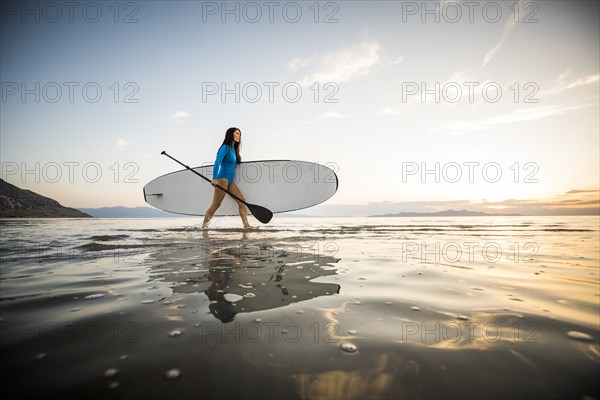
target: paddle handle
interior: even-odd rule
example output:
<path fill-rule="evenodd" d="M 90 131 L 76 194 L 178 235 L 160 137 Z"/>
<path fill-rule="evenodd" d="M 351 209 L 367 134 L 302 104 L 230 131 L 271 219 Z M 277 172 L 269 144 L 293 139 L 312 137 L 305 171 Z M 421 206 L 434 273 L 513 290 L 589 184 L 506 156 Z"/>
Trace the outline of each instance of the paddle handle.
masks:
<path fill-rule="evenodd" d="M 165 155 L 174 161 L 178 163 L 187 169 L 199 176 L 205 180 L 210 183 L 212 183 L 212 181 L 203 175 L 176 159 L 169 155 L 166 151 L 162 151 L 160 155 Z M 216 187 L 222 190 L 237 200 L 248 206 L 248 203 L 241 199 L 237 196 L 226 189 L 217 184 Z"/>

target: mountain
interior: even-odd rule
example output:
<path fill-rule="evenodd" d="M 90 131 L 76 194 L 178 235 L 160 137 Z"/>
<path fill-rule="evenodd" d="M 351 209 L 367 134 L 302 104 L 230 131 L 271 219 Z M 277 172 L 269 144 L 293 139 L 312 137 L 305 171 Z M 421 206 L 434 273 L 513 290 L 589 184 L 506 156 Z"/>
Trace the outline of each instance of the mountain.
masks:
<path fill-rule="evenodd" d="M 120 206 L 116 206 L 114 207 L 92 208 L 79 208 L 79 210 L 98 218 L 166 218 L 187 217 L 191 217 L 191 216 L 176 214 L 167 212 L 149 207 L 134 207 L 132 208 Z"/>
<path fill-rule="evenodd" d="M 48 198 L 31 191 L 21 189 L 1 179 L 0 180 L 0 217 L 51 218 L 89 218 L 92 216 L 72 208 L 68 208 L 61 205 L 55 200 Z"/>
<path fill-rule="evenodd" d="M 394 214 L 374 215 L 369 217 L 453 217 L 476 216 L 523 216 L 520 214 L 490 214 L 482 212 L 477 212 L 465 210 L 458 211 L 450 209 L 450 210 L 443 211 L 431 213 L 405 212 L 396 213 Z"/>
<path fill-rule="evenodd" d="M 134 208 L 119 206 L 114 207 L 94 208 L 79 208 L 79 210 L 97 218 L 175 218 L 179 217 L 188 218 L 193 216 L 182 215 L 163 211 L 150 207 L 132 207 Z M 444 217 L 467 216 L 520 216 L 520 214 L 490 214 L 482 212 L 477 212 L 464 210 L 458 211 L 452 210 L 442 211 L 443 212 L 429 213 L 403 212 L 395 214 L 373 215 L 370 217 Z M 278 218 L 318 218 L 318 216 L 302 214 L 288 213 L 278 214 Z"/>

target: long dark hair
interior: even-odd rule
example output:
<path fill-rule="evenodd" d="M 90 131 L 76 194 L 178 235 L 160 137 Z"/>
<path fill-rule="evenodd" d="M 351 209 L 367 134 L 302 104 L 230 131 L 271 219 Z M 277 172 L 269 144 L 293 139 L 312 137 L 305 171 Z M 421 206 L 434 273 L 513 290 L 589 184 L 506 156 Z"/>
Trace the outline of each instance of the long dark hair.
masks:
<path fill-rule="evenodd" d="M 231 146 L 233 145 L 236 152 L 237 159 L 237 163 L 241 163 L 240 147 L 241 149 L 241 131 L 240 129 L 235 127 L 230 127 L 232 128 L 227 129 L 224 140 L 222 144 L 223 145 L 227 145 Z M 239 143 L 234 141 L 234 133 L 236 130 L 240 131 L 240 141 Z"/>

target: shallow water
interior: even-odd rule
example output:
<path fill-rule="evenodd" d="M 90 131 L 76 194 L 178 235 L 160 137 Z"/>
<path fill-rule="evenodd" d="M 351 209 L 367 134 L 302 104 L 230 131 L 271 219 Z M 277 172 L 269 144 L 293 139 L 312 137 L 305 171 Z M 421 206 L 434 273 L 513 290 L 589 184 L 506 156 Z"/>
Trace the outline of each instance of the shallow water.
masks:
<path fill-rule="evenodd" d="M 1 219 L 0 319 L 2 375 L 11 393 L 126 398 L 565 398 L 600 398 L 596 377 L 600 369 L 599 330 L 599 217 L 361 218 L 277 218 L 257 230 L 242 231 L 236 218 L 216 218 L 210 231 L 199 230 L 200 219 L 99 219 L 93 220 Z"/>

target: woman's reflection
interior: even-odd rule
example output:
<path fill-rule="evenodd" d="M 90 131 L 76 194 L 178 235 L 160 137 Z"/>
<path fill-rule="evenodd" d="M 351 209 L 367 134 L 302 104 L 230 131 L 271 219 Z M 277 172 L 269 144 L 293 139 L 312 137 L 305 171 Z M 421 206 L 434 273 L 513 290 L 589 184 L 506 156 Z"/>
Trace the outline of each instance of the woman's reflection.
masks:
<path fill-rule="evenodd" d="M 210 314 L 225 323 L 233 321 L 238 312 L 252 312 L 276 308 L 322 296 L 332 295 L 339 292 L 341 286 L 331 283 L 315 282 L 315 278 L 338 274 L 334 264 L 340 260 L 333 257 L 320 255 L 317 257 L 312 253 L 295 246 L 294 251 L 274 248 L 264 244 L 253 247 L 246 243 L 239 246 L 223 247 L 214 242 L 210 248 L 178 250 L 160 255 L 168 263 L 157 266 L 157 277 L 162 277 L 165 281 L 176 282 L 172 289 L 174 293 L 185 294 L 203 292 L 208 297 Z M 190 269 L 190 265 L 196 266 Z"/>

